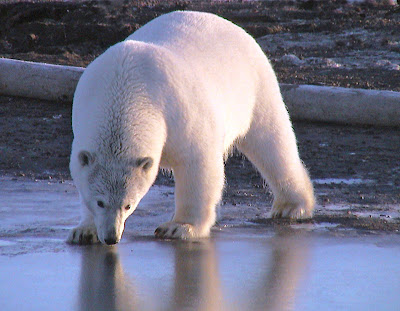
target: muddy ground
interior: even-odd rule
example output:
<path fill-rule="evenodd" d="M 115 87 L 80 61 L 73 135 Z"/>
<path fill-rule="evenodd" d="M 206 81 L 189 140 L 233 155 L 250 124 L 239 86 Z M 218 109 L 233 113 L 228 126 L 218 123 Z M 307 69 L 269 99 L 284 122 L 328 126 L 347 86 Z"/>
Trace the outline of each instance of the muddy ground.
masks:
<path fill-rule="evenodd" d="M 211 1 L 110 1 L 28 2 L 0 1 L 0 56 L 19 59 L 80 66 L 85 66 L 109 46 L 121 40 L 146 22 L 161 14 L 178 9 L 200 10 L 217 13 L 239 24 L 256 37 L 273 64 L 280 82 L 302 84 L 329 85 L 400 91 L 400 6 L 384 5 L 380 1 L 358 2 L 351 5 L 345 1 L 267 1 L 261 2 Z M 314 182 L 318 199 L 316 222 L 335 222 L 345 226 L 375 230 L 400 231 L 399 207 L 400 201 L 400 128 L 299 123 L 294 122 L 294 126 L 299 143 L 300 152 Z M 0 96 L 0 173 L 4 175 L 21 176 L 58 182 L 69 178 L 68 160 L 72 138 L 71 125 L 71 104 Z M 240 156 L 234 156 L 226 164 L 227 183 L 222 205 L 261 206 L 272 199 L 268 190 L 263 188 L 263 181 L 247 160 Z M 172 177 L 160 175 L 156 183 L 173 185 Z M 262 210 L 257 221 L 270 225 L 278 223 L 264 218 Z"/>

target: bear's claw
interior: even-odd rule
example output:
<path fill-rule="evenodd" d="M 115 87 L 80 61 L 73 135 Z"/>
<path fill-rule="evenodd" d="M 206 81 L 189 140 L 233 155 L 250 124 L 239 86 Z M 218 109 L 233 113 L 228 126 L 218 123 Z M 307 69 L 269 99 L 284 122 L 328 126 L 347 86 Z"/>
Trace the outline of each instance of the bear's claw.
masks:
<path fill-rule="evenodd" d="M 193 225 L 187 224 L 183 224 L 172 222 L 168 222 L 161 225 L 156 229 L 154 233 L 157 238 L 170 239 L 189 239 L 197 237 Z"/>
<path fill-rule="evenodd" d="M 76 227 L 70 231 L 69 235 L 67 239 L 67 243 L 71 244 L 86 245 L 94 244 L 99 242 L 99 240 L 97 236 L 97 231 L 95 227 Z"/>
<path fill-rule="evenodd" d="M 300 219 L 307 219 L 312 217 L 312 209 L 308 209 L 304 207 L 286 205 L 288 206 L 280 207 L 274 207 L 271 212 L 271 218 L 281 218 Z"/>

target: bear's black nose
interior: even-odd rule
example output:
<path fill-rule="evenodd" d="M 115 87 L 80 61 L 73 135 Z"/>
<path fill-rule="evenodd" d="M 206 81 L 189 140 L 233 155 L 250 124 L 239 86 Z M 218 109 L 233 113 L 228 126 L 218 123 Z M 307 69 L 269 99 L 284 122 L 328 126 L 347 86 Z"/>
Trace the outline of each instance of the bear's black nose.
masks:
<path fill-rule="evenodd" d="M 106 238 L 105 241 L 106 244 L 109 245 L 113 245 L 117 243 L 117 239 L 115 238 Z"/>

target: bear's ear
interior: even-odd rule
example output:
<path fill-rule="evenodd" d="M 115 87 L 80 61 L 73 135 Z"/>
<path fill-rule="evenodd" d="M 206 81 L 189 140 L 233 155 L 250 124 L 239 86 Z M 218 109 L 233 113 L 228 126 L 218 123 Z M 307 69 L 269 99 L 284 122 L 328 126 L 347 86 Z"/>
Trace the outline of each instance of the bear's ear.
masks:
<path fill-rule="evenodd" d="M 82 151 L 78 154 L 78 158 L 80 163 L 82 167 L 87 166 L 93 163 L 94 161 L 94 156 L 88 151 L 84 151 L 86 150 Z"/>
<path fill-rule="evenodd" d="M 136 167 L 141 168 L 145 171 L 147 171 L 152 167 L 153 163 L 153 159 L 150 157 L 144 157 L 142 158 L 138 158 L 136 161 Z"/>

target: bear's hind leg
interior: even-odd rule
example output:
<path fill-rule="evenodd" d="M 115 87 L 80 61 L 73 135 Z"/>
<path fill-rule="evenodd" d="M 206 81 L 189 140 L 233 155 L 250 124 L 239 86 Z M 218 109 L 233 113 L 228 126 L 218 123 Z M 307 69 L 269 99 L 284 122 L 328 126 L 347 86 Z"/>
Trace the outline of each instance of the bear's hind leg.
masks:
<path fill-rule="evenodd" d="M 175 203 L 176 207 L 175 214 L 172 221 L 163 224 L 158 227 L 155 232 L 156 237 L 163 238 L 169 238 L 186 239 L 207 237 L 216 218 L 216 206 L 219 202 L 221 197 L 224 183 L 224 169 L 223 156 L 198 155 L 198 159 L 191 159 L 186 162 L 181 164 L 173 169 L 175 181 Z"/>
<path fill-rule="evenodd" d="M 311 181 L 308 174 L 299 157 L 297 147 L 295 136 L 289 119 L 285 111 L 277 118 L 272 122 L 266 122 L 266 119 L 253 121 L 249 131 L 237 147 L 256 167 L 270 186 L 274 196 L 274 200 L 271 215 L 273 217 L 287 217 L 296 219 L 312 217 L 315 202 L 313 188 Z"/>

